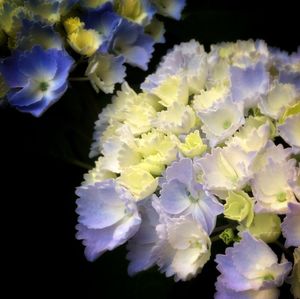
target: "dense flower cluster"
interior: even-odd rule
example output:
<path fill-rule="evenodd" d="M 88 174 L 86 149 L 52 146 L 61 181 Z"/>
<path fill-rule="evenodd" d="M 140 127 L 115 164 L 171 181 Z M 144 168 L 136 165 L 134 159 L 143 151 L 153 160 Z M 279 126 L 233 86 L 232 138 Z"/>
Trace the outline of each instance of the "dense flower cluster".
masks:
<path fill-rule="evenodd" d="M 125 83 L 109 105 L 100 113 L 95 125 L 94 139 L 89 157 L 97 157 L 95 168 L 86 173 L 82 186 L 77 188 L 79 221 L 77 238 L 83 240 L 88 260 L 94 260 L 104 252 L 128 241 L 129 274 L 134 274 L 155 265 L 168 276 L 174 276 L 175 280 L 187 280 L 198 274 L 209 259 L 212 242 L 218 236 L 228 244 L 234 242 L 233 246 L 226 249 L 225 255 L 218 254 L 215 259 L 220 275 L 216 284 L 216 298 L 279 298 L 279 288 L 285 280 L 292 284 L 291 292 L 299 299 L 300 193 L 300 51 L 291 55 L 269 47 L 262 41 L 243 41 L 213 45 L 208 54 L 198 42 L 193 40 L 174 47 L 162 60 L 155 73 L 147 77 L 141 86 L 142 92 L 137 93 Z M 281 261 L 267 244 L 276 241 L 281 235 L 286 239 L 285 247 L 297 247 L 294 252 L 294 266 L 291 277 L 292 263 L 282 256 Z"/>
<path fill-rule="evenodd" d="M 122 83 L 126 74 L 125 63 L 146 70 L 153 51 L 154 44 L 164 42 L 164 25 L 156 16 L 156 14 L 179 19 L 185 4 L 184 0 L 95 0 L 12 0 L 8 1 L 0 1 L 0 46 L 7 45 L 12 52 L 10 56 L 0 60 L 0 98 L 6 96 L 9 103 L 22 112 L 27 112 L 39 117 L 47 108 L 58 100 L 68 88 L 68 75 L 81 62 L 86 62 L 87 66 L 84 79 L 89 80 L 97 93 L 101 90 L 106 93 L 112 93 L 116 83 Z M 69 46 L 73 54 L 77 61 L 67 52 Z"/>

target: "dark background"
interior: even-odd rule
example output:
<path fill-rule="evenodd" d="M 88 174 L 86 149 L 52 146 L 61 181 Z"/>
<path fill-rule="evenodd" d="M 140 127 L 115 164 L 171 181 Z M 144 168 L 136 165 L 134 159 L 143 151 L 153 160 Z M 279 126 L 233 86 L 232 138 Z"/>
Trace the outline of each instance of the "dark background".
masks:
<path fill-rule="evenodd" d="M 85 164 L 94 164 L 87 158 L 95 120 L 102 107 L 109 103 L 110 97 L 101 93 L 97 95 L 86 81 L 71 84 L 70 88 L 61 100 L 51 108 L 39 119 L 19 112 L 7 106 L 0 109 L 1 165 L 1 201 L 2 239 L 1 269 L 5 278 L 4 286 L 8 287 L 8 298 L 16 297 L 16 293 L 33 298 L 57 297 L 66 296 L 70 298 L 116 298 L 128 296 L 132 298 L 183 298 L 191 296 L 208 299 L 213 298 L 215 280 L 218 274 L 213 259 L 206 265 L 201 275 L 189 282 L 175 284 L 172 279 L 167 279 L 154 268 L 133 278 L 128 277 L 127 272 L 126 249 L 122 247 L 106 253 L 94 263 L 90 263 L 85 260 L 81 243 L 74 238 L 76 221 L 74 189 L 81 183 Z M 200 41 L 208 51 L 210 44 L 225 41 L 233 41 L 237 39 L 262 38 L 270 45 L 289 51 L 295 51 L 300 44 L 299 33 L 299 10 L 292 6 L 293 1 L 284 1 L 280 5 L 267 0 L 263 8 L 263 1 L 201 1 L 188 1 L 183 20 L 179 22 L 164 19 L 167 31 L 165 45 L 157 45 L 148 73 L 153 72 L 161 56 L 174 44 L 194 38 Z M 134 68 L 129 68 L 127 79 L 131 85 L 137 88 L 147 74 Z M 287 291 L 289 287 L 285 286 L 282 292 L 282 298 L 290 298 Z M 223 252 L 224 248 L 221 243 L 216 243 L 219 252 Z"/>

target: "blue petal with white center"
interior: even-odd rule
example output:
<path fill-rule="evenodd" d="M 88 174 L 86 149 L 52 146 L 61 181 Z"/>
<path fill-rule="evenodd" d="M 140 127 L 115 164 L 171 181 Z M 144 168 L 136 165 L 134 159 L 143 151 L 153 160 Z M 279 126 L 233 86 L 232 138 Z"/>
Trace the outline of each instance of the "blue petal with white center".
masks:
<path fill-rule="evenodd" d="M 8 102 L 22 112 L 27 112 L 38 117 L 62 96 L 67 89 L 67 78 L 70 70 L 73 64 L 73 59 L 64 51 L 56 49 L 51 49 L 45 50 L 39 46 L 35 46 L 32 50 L 23 52 L 17 51 L 11 56 L 2 61 L 0 65 L 0 71 L 11 91 L 7 94 Z"/>

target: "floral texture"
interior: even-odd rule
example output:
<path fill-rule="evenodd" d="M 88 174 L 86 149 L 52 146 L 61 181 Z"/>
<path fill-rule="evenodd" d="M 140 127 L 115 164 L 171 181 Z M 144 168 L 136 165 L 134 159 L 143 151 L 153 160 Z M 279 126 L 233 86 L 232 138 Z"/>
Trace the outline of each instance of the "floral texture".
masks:
<path fill-rule="evenodd" d="M 22 112 L 27 112 L 37 117 L 62 97 L 68 88 L 68 80 L 81 81 L 89 81 L 96 92 L 113 93 L 116 84 L 123 82 L 126 75 L 126 64 L 146 70 L 154 49 L 154 44 L 164 42 L 164 24 L 155 17 L 161 15 L 179 20 L 186 1 L 158 1 L 142 0 L 128 1 L 118 0 L 110 1 L 96 0 L 13 0 L 9 1 L 0 1 L 0 46 L 6 45 L 12 55 L 0 59 L 0 71 L 1 79 L 7 87 L 1 91 L 1 98 L 7 99 L 8 103 Z M 86 69 L 83 77 L 78 77 L 78 65 L 85 65 Z"/>
<path fill-rule="evenodd" d="M 96 123 L 89 157 L 96 159 L 94 168 L 85 175 L 83 185 L 78 189 L 79 239 L 83 239 L 90 260 L 90 251 L 100 253 L 128 241 L 129 274 L 133 275 L 156 265 L 167 277 L 173 276 L 176 281 L 190 279 L 199 273 L 211 257 L 211 248 L 216 240 L 232 246 L 216 256 L 217 267 L 221 274 L 217 281 L 215 298 L 279 298 L 279 287 L 287 280 L 292 286 L 292 292 L 298 295 L 299 291 L 296 280 L 299 276 L 299 252 L 295 250 L 294 268 L 292 254 L 281 257 L 280 261 L 267 243 L 279 244 L 278 248 L 299 247 L 299 208 L 300 172 L 299 168 L 300 106 L 300 93 L 295 74 L 288 73 L 279 60 L 282 54 L 269 48 L 264 41 L 241 41 L 212 45 L 209 54 L 197 41 L 193 40 L 174 47 L 162 60 L 154 74 L 150 74 L 141 85 L 141 91 L 137 94 L 125 81 L 110 103 L 100 114 Z M 140 23 L 148 21 L 140 11 L 127 10 L 119 4 L 118 9 L 126 12 L 127 18 L 122 29 L 131 39 L 111 41 L 107 46 L 130 62 L 132 52 L 127 52 L 127 45 L 134 44 L 140 57 L 145 58 L 146 40 L 139 35 L 134 26 L 129 30 L 128 19 L 136 17 Z M 113 204 L 124 193 L 135 210 L 131 210 L 129 223 L 118 238 L 114 232 L 129 214 L 118 208 L 114 213 Z M 163 14 L 176 16 L 176 11 L 182 2 L 176 1 L 171 6 L 171 1 L 152 1 L 165 4 L 160 8 Z M 285 63 L 299 76 L 299 52 L 291 55 L 285 54 Z M 110 214 L 108 220 L 115 222 L 99 226 L 105 212 Z M 115 190 L 113 194 L 100 192 L 101 187 L 109 185 Z M 121 69 L 121 63 L 111 58 L 111 68 Z M 104 204 L 91 206 L 91 194 Z M 102 70 L 91 66 L 89 76 Z M 98 241 L 96 235 L 90 236 L 92 228 L 99 232 Z M 141 2 L 141 10 L 148 8 Z M 286 244 L 278 243 L 285 238 Z M 101 221 L 93 223 L 99 217 Z M 107 234 L 102 238 L 103 230 Z"/>

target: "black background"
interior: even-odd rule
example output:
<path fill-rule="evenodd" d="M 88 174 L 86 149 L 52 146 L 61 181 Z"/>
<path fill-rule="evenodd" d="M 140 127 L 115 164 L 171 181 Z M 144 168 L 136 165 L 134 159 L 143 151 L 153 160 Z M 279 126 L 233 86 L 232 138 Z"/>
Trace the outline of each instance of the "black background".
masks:
<path fill-rule="evenodd" d="M 215 280 L 218 274 L 213 259 L 205 267 L 201 275 L 189 282 L 175 284 L 172 279 L 167 279 L 154 268 L 133 278 L 128 277 L 127 272 L 126 249 L 122 247 L 105 254 L 93 264 L 85 260 L 81 243 L 74 238 L 76 221 L 74 189 L 79 185 L 86 170 L 79 165 L 78 161 L 92 165 L 92 161 L 87 158 L 94 124 L 100 109 L 110 101 L 110 96 L 95 93 L 87 82 L 72 83 L 70 88 L 60 101 L 52 107 L 39 119 L 19 112 L 8 106 L 0 108 L 1 165 L 1 218 L 2 228 L 1 241 L 3 250 L 1 267 L 9 294 L 6 298 L 15 298 L 17 293 L 34 298 L 39 298 L 67 296 L 67 298 L 117 298 L 130 296 L 130 298 L 184 298 L 190 296 L 201 298 L 213 298 Z M 270 45 L 289 51 L 295 51 L 300 44 L 299 33 L 299 10 L 292 6 L 293 1 L 278 4 L 268 1 L 249 1 L 198 1 L 188 1 L 183 20 L 179 22 L 164 19 L 166 26 L 166 44 L 157 46 L 147 74 L 153 72 L 161 56 L 174 44 L 194 38 L 203 43 L 208 51 L 210 44 L 223 41 L 233 41 L 237 39 L 262 38 Z M 146 74 L 134 68 L 129 68 L 127 80 L 137 89 Z M 290 298 L 287 291 L 289 287 L 285 286 L 282 292 L 282 298 Z M 217 243 L 218 251 L 223 253 L 224 247 Z"/>

